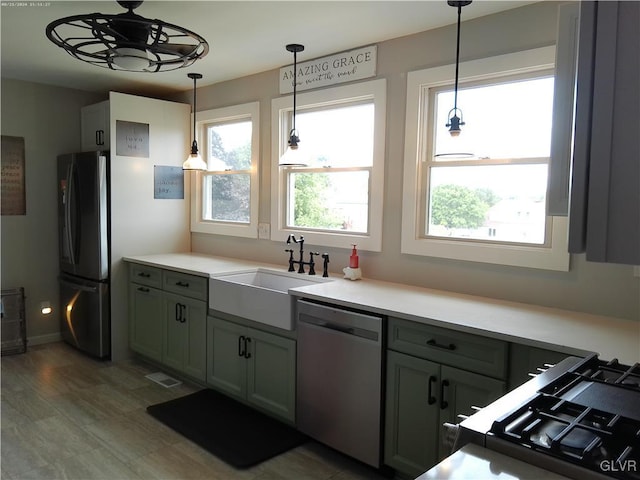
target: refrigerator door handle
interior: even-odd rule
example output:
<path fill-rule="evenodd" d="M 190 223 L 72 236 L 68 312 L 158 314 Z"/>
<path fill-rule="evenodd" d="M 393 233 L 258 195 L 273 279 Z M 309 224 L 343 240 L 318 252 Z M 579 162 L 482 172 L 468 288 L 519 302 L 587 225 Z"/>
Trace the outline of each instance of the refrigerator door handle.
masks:
<path fill-rule="evenodd" d="M 97 288 L 69 281 L 64 279 L 60 279 L 60 282 L 65 285 L 69 286 L 77 290 L 79 290 L 92 293 L 96 293 L 98 290 Z"/>
<path fill-rule="evenodd" d="M 73 222 L 72 207 L 76 205 L 77 199 L 76 201 L 75 168 L 74 163 L 71 163 L 67 171 L 67 181 L 68 189 L 65 206 L 65 216 L 67 241 L 69 249 L 69 260 L 72 265 L 76 265 L 76 252 L 77 248 L 76 241 L 76 230 L 77 226 Z"/>

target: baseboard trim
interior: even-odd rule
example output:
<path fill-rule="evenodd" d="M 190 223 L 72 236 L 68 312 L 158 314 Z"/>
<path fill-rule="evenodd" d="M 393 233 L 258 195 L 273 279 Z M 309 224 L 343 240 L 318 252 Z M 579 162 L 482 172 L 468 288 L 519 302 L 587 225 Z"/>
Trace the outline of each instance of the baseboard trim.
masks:
<path fill-rule="evenodd" d="M 27 346 L 31 346 L 58 342 L 62 340 L 61 334 L 58 331 L 57 333 L 27 337 Z"/>

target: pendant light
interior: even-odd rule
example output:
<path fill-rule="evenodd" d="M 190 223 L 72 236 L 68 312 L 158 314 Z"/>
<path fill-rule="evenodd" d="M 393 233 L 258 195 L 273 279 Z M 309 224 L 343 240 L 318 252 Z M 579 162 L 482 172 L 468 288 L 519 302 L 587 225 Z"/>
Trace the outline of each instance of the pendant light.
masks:
<path fill-rule="evenodd" d="M 449 127 L 449 132 L 451 136 L 455 137 L 459 136 L 461 131 L 460 126 L 465 124 L 462 118 L 462 111 L 457 106 L 458 85 L 459 77 L 459 63 L 460 41 L 460 36 L 461 14 L 462 7 L 466 6 L 473 2 L 470 0 L 448 0 L 447 2 L 449 6 L 456 7 L 458 12 L 457 27 L 456 63 L 455 70 L 454 103 L 454 108 L 449 111 L 448 116 L 448 123 L 444 126 Z"/>
<path fill-rule="evenodd" d="M 207 165 L 199 154 L 196 138 L 196 80 L 202 78 L 202 75 L 198 73 L 189 73 L 187 76 L 193 80 L 193 122 L 193 140 L 190 153 L 186 160 L 182 166 L 183 170 L 207 170 Z"/>
<path fill-rule="evenodd" d="M 304 151 L 300 151 L 299 144 L 300 141 L 296 127 L 296 105 L 297 83 L 297 53 L 304 51 L 304 46 L 299 44 L 286 44 L 286 50 L 293 53 L 294 57 L 293 78 L 293 104 L 292 127 L 289 134 L 288 146 L 285 152 L 280 158 L 279 166 L 283 167 L 306 166 L 306 162 L 304 158 Z"/>

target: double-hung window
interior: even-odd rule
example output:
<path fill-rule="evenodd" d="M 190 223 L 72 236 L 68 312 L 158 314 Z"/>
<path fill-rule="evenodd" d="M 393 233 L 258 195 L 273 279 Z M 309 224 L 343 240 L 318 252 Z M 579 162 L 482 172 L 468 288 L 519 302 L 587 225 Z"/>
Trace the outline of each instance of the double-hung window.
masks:
<path fill-rule="evenodd" d="M 193 191 L 191 231 L 257 238 L 258 208 L 258 176 L 259 102 L 246 104 L 206 111 L 197 113 L 197 128 L 200 140 L 199 144 L 201 153 L 208 166 L 208 171 L 196 174 L 197 184 Z"/>
<path fill-rule="evenodd" d="M 462 63 L 458 100 L 464 123 L 459 136 L 452 137 L 445 125 L 454 102 L 450 67 L 441 67 L 410 73 L 408 79 L 407 106 L 407 126 L 405 150 L 402 252 L 414 254 L 507 265 L 558 270 L 568 270 L 568 255 L 566 251 L 566 218 L 548 216 L 546 207 L 551 141 L 554 82 L 554 47 L 534 50 Z"/>
<path fill-rule="evenodd" d="M 276 98 L 272 103 L 272 122 L 280 128 L 273 128 L 272 181 L 272 240 L 284 240 L 290 232 L 303 234 L 306 240 L 317 245 L 348 248 L 352 243 L 365 250 L 380 251 L 381 245 L 384 154 L 385 80 L 377 80 L 335 88 L 305 93 L 297 95 L 296 128 L 300 137 L 300 152 L 304 151 L 305 161 L 304 166 L 279 166 L 278 161 L 286 146 L 286 140 L 292 124 L 291 97 Z"/>

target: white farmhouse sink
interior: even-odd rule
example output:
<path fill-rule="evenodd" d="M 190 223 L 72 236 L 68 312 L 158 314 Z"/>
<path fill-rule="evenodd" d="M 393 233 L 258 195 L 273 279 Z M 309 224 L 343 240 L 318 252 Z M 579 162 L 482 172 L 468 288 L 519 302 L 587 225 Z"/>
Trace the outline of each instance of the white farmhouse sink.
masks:
<path fill-rule="evenodd" d="M 209 281 L 209 305 L 211 309 L 227 313 L 286 330 L 293 330 L 294 323 L 293 314 L 293 298 L 287 293 L 290 288 L 302 287 L 316 283 L 332 281 L 328 278 L 258 268 L 248 271 L 211 277 Z"/>

